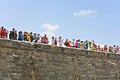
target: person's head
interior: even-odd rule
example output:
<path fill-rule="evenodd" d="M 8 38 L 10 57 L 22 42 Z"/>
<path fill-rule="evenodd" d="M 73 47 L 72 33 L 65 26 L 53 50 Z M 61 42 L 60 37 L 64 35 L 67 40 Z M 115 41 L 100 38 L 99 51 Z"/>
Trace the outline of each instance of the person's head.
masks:
<path fill-rule="evenodd" d="M 9 32 L 12 33 L 12 31 Z"/>
<path fill-rule="evenodd" d="M 72 40 L 75 41 L 75 39 Z"/>
<path fill-rule="evenodd" d="M 1 25 L 1 29 L 4 29 L 3 25 L 2 27 Z"/>
<path fill-rule="evenodd" d="M 36 35 L 36 33 L 33 34 Z"/>
<path fill-rule="evenodd" d="M 61 36 L 58 38 L 61 39 Z"/>
<path fill-rule="evenodd" d="M 114 44 L 113 47 L 116 47 Z"/>
<path fill-rule="evenodd" d="M 37 34 L 37 36 L 40 36 L 40 34 Z"/>
<path fill-rule="evenodd" d="M 97 46 L 100 48 L 100 45 Z"/>
<path fill-rule="evenodd" d="M 44 36 L 46 37 L 48 35 L 45 34 Z"/>
<path fill-rule="evenodd" d="M 54 36 L 51 38 L 54 39 Z"/>
<path fill-rule="evenodd" d="M 30 34 L 27 35 L 30 36 Z"/>
<path fill-rule="evenodd" d="M 75 41 L 78 42 L 78 40 Z"/>
<path fill-rule="evenodd" d="M 19 34 L 22 34 L 22 31 L 19 31 Z"/>
<path fill-rule="evenodd" d="M 16 29 L 15 32 L 16 33 L 17 33 Z"/>
<path fill-rule="evenodd" d="M 16 28 L 11 29 L 14 31 L 15 29 Z"/>
<path fill-rule="evenodd" d="M 6 31 L 5 27 L 4 30 L 5 31 Z"/>

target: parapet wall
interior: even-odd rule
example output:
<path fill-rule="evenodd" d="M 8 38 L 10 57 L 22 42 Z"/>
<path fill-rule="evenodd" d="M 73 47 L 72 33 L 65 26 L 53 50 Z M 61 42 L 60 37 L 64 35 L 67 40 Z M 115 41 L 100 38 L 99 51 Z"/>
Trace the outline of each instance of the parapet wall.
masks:
<path fill-rule="evenodd" d="M 36 44 L 24 42 L 22 42 L 7 40 L 0 39 L 0 80 L 120 80 L 120 55 L 115 54 L 111 54 L 107 53 L 99 52 L 84 50 L 77 49 L 71 48 L 60 47 L 48 45 L 40 44 Z"/>

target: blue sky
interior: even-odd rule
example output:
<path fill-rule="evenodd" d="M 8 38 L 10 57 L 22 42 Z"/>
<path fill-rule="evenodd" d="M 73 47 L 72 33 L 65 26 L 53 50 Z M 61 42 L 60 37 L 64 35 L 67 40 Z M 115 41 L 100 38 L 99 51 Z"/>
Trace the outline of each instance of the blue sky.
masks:
<path fill-rule="evenodd" d="M 119 6 L 120 0 L 0 0 L 0 25 L 3 26 L 9 30 L 13 29 L 11 28 L 16 28 L 17 31 L 23 30 L 21 31 L 36 32 L 42 34 L 46 33 L 50 36 L 54 35 L 57 37 L 61 36 L 65 39 L 64 40 L 67 38 L 69 39 L 76 38 L 74 39 L 88 40 L 90 41 L 95 40 L 96 43 L 101 44 L 106 44 L 111 45 L 115 44 L 116 45 L 120 45 L 119 31 L 120 29 L 120 4 Z"/>

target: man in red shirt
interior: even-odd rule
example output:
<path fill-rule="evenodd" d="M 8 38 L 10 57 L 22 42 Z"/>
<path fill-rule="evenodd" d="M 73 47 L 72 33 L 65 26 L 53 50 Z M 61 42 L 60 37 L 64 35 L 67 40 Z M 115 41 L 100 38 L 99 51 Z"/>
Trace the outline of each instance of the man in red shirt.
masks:
<path fill-rule="evenodd" d="M 4 29 L 3 25 L 0 29 L 0 38 L 3 38 L 4 36 Z"/>

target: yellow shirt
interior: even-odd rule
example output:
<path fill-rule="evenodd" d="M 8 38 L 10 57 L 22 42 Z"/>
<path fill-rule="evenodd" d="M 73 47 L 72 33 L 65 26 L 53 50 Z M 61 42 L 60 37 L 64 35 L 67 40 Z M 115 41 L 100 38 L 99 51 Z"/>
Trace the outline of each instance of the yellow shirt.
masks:
<path fill-rule="evenodd" d="M 31 41 L 31 38 L 28 34 L 27 39 L 29 41 Z"/>

